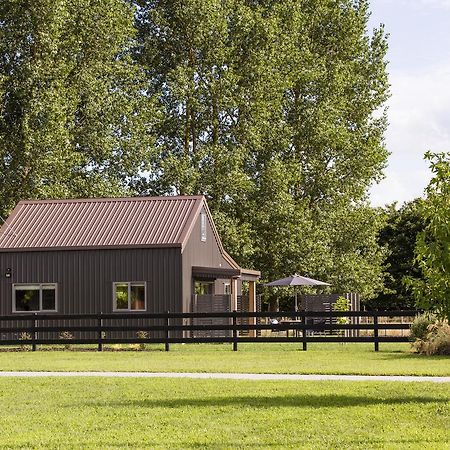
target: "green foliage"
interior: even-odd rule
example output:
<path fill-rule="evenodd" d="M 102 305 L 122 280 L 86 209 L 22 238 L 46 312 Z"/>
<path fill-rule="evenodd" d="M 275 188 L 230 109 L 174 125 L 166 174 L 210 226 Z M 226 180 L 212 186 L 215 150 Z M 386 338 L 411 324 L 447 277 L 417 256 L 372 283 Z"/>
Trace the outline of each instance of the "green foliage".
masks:
<path fill-rule="evenodd" d="M 369 10 L 367 1 L 330 2 L 325 0 L 257 2 L 238 0 L 188 0 L 182 3 L 166 1 L 150 2 L 141 1 L 137 21 L 139 46 L 138 59 L 145 67 L 153 95 L 157 96 L 163 109 L 157 132 L 158 158 L 153 159 L 153 171 L 142 193 L 205 193 L 226 247 L 241 264 L 261 269 L 266 280 L 297 272 L 331 281 L 336 291 L 358 291 L 367 299 L 383 288 L 382 264 L 385 254 L 375 239 L 383 221 L 382 215 L 365 204 L 368 187 L 381 177 L 387 154 L 383 144 L 383 134 L 386 124 L 385 114 L 375 119 L 374 111 L 381 111 L 388 94 L 387 75 L 385 69 L 386 37 L 381 27 L 369 35 L 367 29 Z"/>
<path fill-rule="evenodd" d="M 384 284 L 384 290 L 373 299 L 364 303 L 368 309 L 415 309 L 415 299 L 405 284 L 404 279 L 422 279 L 421 271 L 415 262 L 415 250 L 417 235 L 425 229 L 425 220 L 422 213 L 423 199 L 416 200 L 406 203 L 398 210 L 395 203 L 386 207 L 385 212 L 387 219 L 385 225 L 380 231 L 378 239 L 379 244 L 387 249 L 388 255 L 385 262 L 386 270 L 386 276 Z"/>
<path fill-rule="evenodd" d="M 350 310 L 349 300 L 344 297 L 340 296 L 333 305 L 333 311 L 336 311 L 345 312 Z"/>
<path fill-rule="evenodd" d="M 413 341 L 418 340 L 424 340 L 429 331 L 428 327 L 436 322 L 436 316 L 431 313 L 424 313 L 416 316 L 410 328 L 410 337 Z"/>
<path fill-rule="evenodd" d="M 341 296 L 336 301 L 332 306 L 332 310 L 334 311 L 338 311 L 345 312 L 350 310 L 350 306 L 349 302 L 346 298 Z M 338 317 L 335 322 L 339 325 L 347 324 L 348 322 L 348 317 Z M 343 335 L 345 330 L 338 330 L 338 334 Z"/>
<path fill-rule="evenodd" d="M 290 0 L 263 2 L 240 0 L 131 1 L 121 0 L 6 0 L 0 3 L 0 100 L 0 215 L 5 215 L 18 200 L 26 198 L 54 198 L 122 195 L 130 191 L 142 194 L 206 194 L 225 247 L 243 265 L 260 269 L 267 280 L 297 272 L 330 282 L 336 292 L 354 291 L 369 299 L 382 289 L 385 251 L 375 239 L 385 219 L 382 213 L 367 206 L 367 190 L 380 177 L 388 155 L 382 140 L 387 121 L 383 110 L 388 93 L 385 56 L 388 44 L 382 27 L 368 33 L 369 6 L 367 1 Z"/>
<path fill-rule="evenodd" d="M 3 217 L 19 199 L 101 196 L 124 194 L 146 166 L 152 153 L 149 126 L 153 121 L 151 103 L 144 93 L 145 87 L 141 69 L 132 62 L 129 53 L 134 38 L 133 11 L 124 0 L 40 0 L 31 2 L 24 0 L 5 0 L 0 3 L 0 108 L 0 213 Z"/>
<path fill-rule="evenodd" d="M 350 307 L 349 302 L 347 298 L 340 296 L 332 306 L 332 310 L 335 311 L 345 312 L 350 310 Z M 338 317 L 336 321 L 338 325 L 339 324 L 347 324 L 348 322 L 348 318 L 346 317 Z"/>
<path fill-rule="evenodd" d="M 427 198 L 422 207 L 422 213 L 427 223 L 425 230 L 419 234 L 416 248 L 417 262 L 423 274 L 423 280 L 409 280 L 409 284 L 413 291 L 419 307 L 435 312 L 441 318 L 450 319 L 450 189 L 450 153 L 444 153 L 436 154 L 428 153 L 424 156 L 430 163 L 434 176 L 426 190 Z"/>

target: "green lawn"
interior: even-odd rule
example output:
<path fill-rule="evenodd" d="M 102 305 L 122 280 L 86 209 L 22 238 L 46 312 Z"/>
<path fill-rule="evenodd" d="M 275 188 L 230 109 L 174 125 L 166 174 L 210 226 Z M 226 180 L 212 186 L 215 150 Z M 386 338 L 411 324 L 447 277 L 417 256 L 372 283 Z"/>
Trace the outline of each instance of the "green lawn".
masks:
<path fill-rule="evenodd" d="M 240 448 L 389 448 L 450 449 L 450 386 L 446 384 L 386 382 L 382 383 L 259 381 L 153 379 L 49 378 L 31 379 L 17 378 L 13 379 L 0 379 L 0 411 L 1 417 L 0 438 L 1 448 L 212 448 L 217 449 Z"/>
<path fill-rule="evenodd" d="M 373 352 L 373 346 L 368 344 L 310 344 L 307 352 L 300 351 L 297 344 L 241 344 L 238 352 L 231 352 L 231 345 L 189 344 L 191 345 L 171 345 L 171 352 L 164 352 L 162 346 L 154 346 L 146 351 L 97 352 L 93 351 L 48 351 L 26 352 L 0 352 L 0 370 L 43 371 L 105 371 L 196 372 L 285 373 L 349 374 L 416 375 L 450 376 L 450 357 L 427 357 L 409 353 L 409 344 L 381 344 L 379 353 Z"/>

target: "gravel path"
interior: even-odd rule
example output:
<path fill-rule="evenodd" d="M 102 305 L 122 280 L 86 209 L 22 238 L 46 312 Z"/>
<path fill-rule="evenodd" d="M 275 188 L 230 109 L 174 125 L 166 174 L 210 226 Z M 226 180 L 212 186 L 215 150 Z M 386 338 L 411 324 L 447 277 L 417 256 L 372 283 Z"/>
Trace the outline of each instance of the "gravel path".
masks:
<path fill-rule="evenodd" d="M 281 380 L 304 381 L 380 381 L 407 382 L 421 382 L 444 383 L 450 383 L 450 377 L 412 376 L 376 376 L 354 375 L 324 375 L 270 374 L 220 373 L 185 373 L 161 372 L 157 373 L 143 372 L 36 372 L 14 371 L 8 372 L 0 372 L 0 377 L 81 377 L 134 378 L 182 378 L 205 379 L 222 379 L 245 380 Z"/>

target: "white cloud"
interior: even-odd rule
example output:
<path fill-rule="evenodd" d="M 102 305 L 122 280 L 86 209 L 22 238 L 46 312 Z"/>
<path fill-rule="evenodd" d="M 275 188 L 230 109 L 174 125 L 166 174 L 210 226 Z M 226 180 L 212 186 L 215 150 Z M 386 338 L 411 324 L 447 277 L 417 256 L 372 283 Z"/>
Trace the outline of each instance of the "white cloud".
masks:
<path fill-rule="evenodd" d="M 449 149 L 450 142 L 450 60 L 440 65 L 423 70 L 406 72 L 393 72 L 390 77 L 392 97 L 389 102 L 389 116 L 390 126 L 387 137 L 392 151 L 408 154 L 419 151 Z"/>
<path fill-rule="evenodd" d="M 431 6 L 441 8 L 450 8 L 450 0 L 373 0 L 380 4 L 394 4 L 409 8 L 413 8 L 425 6 Z"/>
<path fill-rule="evenodd" d="M 372 187 L 371 192 L 371 204 L 374 206 L 383 206 L 395 202 L 400 206 L 405 202 L 419 197 L 423 197 L 424 190 L 428 183 L 430 178 L 430 174 L 427 167 L 426 163 L 423 163 L 423 168 L 406 171 L 388 168 L 386 171 L 386 179 L 379 184 Z"/>
<path fill-rule="evenodd" d="M 450 8 L 450 0 L 419 0 L 419 2 L 425 5 L 441 7 L 448 8 Z"/>
<path fill-rule="evenodd" d="M 386 138 L 388 148 L 392 153 L 386 173 L 386 179 L 372 188 L 371 193 L 372 205 L 382 205 L 394 201 L 405 202 L 421 195 L 431 176 L 423 157 L 424 151 L 450 151 L 450 60 L 432 68 L 411 72 L 393 72 L 390 77 L 392 88 L 392 97 L 390 101 L 388 114 L 390 123 Z"/>

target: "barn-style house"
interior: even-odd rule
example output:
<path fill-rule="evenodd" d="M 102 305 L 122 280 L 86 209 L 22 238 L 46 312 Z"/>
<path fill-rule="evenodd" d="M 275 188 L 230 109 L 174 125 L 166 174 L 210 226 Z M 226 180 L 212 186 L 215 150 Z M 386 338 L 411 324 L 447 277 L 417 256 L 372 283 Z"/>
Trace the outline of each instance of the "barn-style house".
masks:
<path fill-rule="evenodd" d="M 20 201 L 0 230 L 0 315 L 16 315 L 33 312 L 67 314 L 130 312 L 194 312 L 227 311 L 238 309 L 256 310 L 255 282 L 260 275 L 258 271 L 243 269 L 227 254 L 223 247 L 204 196 L 168 196 L 160 197 L 26 201 Z M 244 283 L 246 296 L 241 296 Z"/>

